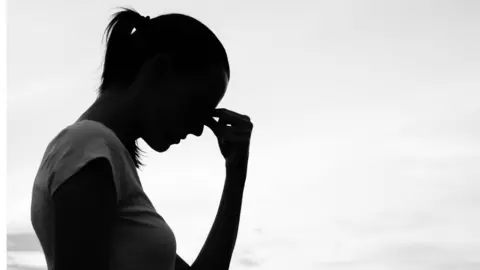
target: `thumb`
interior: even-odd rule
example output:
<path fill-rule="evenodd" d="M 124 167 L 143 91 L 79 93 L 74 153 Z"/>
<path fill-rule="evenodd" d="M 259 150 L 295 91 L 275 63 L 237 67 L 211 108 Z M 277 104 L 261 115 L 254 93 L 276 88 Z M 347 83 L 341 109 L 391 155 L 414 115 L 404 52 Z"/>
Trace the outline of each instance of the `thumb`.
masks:
<path fill-rule="evenodd" d="M 215 135 L 216 137 L 220 137 L 222 133 L 222 128 L 220 124 L 212 117 L 210 118 L 208 118 L 206 123 L 205 125 L 210 128 Z"/>

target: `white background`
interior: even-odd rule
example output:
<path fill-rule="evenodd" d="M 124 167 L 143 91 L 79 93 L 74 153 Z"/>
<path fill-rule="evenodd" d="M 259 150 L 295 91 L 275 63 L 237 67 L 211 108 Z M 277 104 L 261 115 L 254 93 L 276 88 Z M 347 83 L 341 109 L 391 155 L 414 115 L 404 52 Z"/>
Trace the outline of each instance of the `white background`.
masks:
<path fill-rule="evenodd" d="M 74 122 L 94 100 L 99 81 L 104 50 L 102 35 L 116 7 L 127 6 L 152 17 L 169 12 L 185 13 L 199 19 L 215 32 L 226 48 L 231 66 L 231 79 L 226 97 L 220 105 L 250 116 L 254 124 L 249 171 L 239 233 L 231 269 L 321 269 L 342 270 L 379 269 L 480 269 L 480 263 L 480 56 L 480 2 L 475 0 L 439 1 L 416 0 L 412 1 L 252 1 L 53 1 L 16 0 L 8 2 L 7 123 L 7 224 L 9 233 L 33 233 L 29 217 L 32 183 L 47 144 L 61 129 Z M 179 254 L 191 264 L 201 248 L 215 217 L 224 181 L 223 163 L 212 133 L 207 129 L 201 138 L 191 137 L 163 154 L 154 153 L 142 140 L 139 146 L 148 152 L 143 160 L 147 165 L 139 174 L 148 195 L 176 234 Z"/>

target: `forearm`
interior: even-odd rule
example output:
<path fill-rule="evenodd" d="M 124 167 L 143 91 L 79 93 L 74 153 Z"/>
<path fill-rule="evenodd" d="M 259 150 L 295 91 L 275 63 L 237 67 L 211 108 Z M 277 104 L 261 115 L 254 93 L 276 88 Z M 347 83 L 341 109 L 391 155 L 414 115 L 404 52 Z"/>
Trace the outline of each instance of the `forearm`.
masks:
<path fill-rule="evenodd" d="M 238 169 L 233 166 L 227 166 L 226 174 L 226 178 L 219 208 L 214 222 L 206 241 L 192 267 L 195 270 L 208 270 L 212 269 L 227 270 L 229 267 L 235 244 L 238 232 L 243 194 L 246 175 L 245 173 L 239 173 Z"/>

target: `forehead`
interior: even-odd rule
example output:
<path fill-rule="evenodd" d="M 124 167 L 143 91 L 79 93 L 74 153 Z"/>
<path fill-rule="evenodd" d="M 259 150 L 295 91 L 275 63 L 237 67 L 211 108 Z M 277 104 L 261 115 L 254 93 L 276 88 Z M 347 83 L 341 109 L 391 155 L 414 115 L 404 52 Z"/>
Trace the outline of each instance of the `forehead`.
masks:
<path fill-rule="evenodd" d="M 221 100 L 225 94 L 227 86 L 229 81 L 227 73 L 224 68 L 216 66 L 217 67 L 210 67 L 206 75 L 204 75 L 202 80 L 201 87 L 196 89 L 193 94 L 193 98 L 199 102 L 201 102 L 210 107 L 215 108 Z"/>

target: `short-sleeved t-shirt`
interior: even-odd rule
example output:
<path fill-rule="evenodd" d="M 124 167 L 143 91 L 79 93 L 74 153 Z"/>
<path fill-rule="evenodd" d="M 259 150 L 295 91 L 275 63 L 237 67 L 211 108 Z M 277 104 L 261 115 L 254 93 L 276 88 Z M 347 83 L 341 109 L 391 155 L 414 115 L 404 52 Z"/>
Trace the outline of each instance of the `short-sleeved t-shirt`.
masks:
<path fill-rule="evenodd" d="M 34 182 L 32 193 L 31 216 L 31 222 L 44 252 L 48 269 L 54 269 L 54 240 L 55 235 L 52 197 L 54 193 L 68 178 L 74 174 L 90 161 L 99 157 L 104 157 L 108 159 L 112 168 L 117 197 L 117 213 L 112 231 L 112 248 L 110 256 L 110 269 L 121 270 L 155 270 L 164 269 L 173 270 L 175 266 L 176 250 L 176 241 L 173 232 L 166 222 L 156 211 L 143 189 L 134 164 L 127 150 L 112 130 L 98 122 L 87 120 L 82 120 L 71 125 L 62 130 L 50 143 L 47 147 Z"/>

